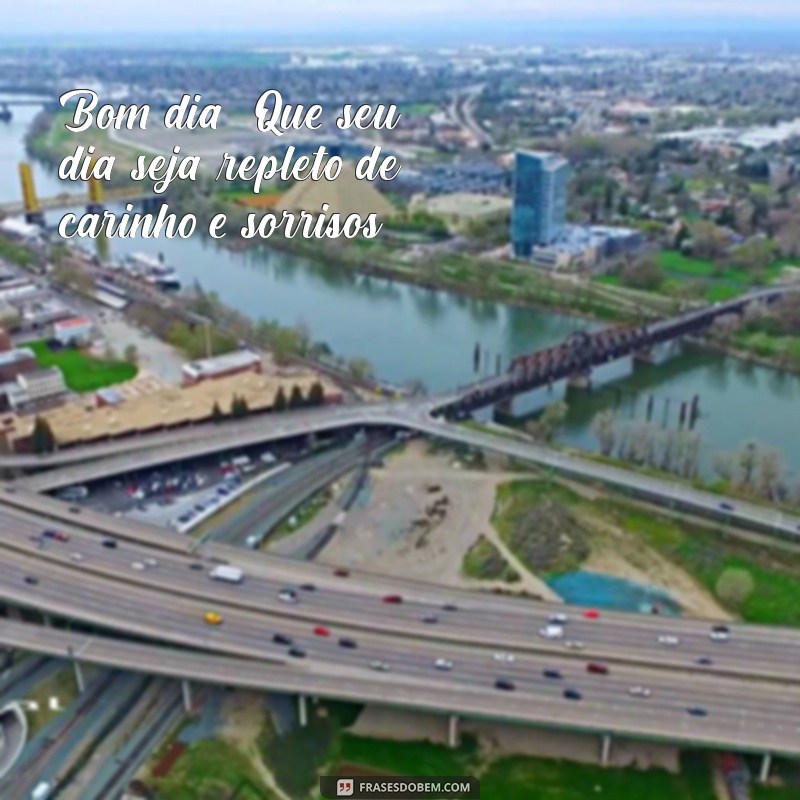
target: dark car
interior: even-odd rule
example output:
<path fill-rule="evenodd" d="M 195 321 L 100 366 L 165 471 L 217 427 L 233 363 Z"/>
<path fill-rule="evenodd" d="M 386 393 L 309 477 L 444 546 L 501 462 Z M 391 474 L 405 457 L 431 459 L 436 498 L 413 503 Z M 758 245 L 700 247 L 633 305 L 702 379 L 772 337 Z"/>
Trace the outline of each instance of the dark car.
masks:
<path fill-rule="evenodd" d="M 395 604 L 402 604 L 402 596 L 395 594 L 388 594 L 390 595 L 385 595 L 382 599 L 384 603 Z"/>
<path fill-rule="evenodd" d="M 113 539 L 104 539 L 102 542 L 102 546 L 109 549 L 117 549 L 118 545 L 117 541 Z"/>
<path fill-rule="evenodd" d="M 560 671 L 553 669 L 544 669 L 543 672 L 543 676 L 548 679 L 557 680 L 562 679 L 562 675 Z"/>
<path fill-rule="evenodd" d="M 578 691 L 574 689 L 565 689 L 563 692 L 563 697 L 569 700 L 578 701 L 582 700 L 582 694 Z"/>
<path fill-rule="evenodd" d="M 37 585 L 39 581 L 37 580 L 39 579 L 34 576 L 33 576 L 27 575 L 29 576 L 25 576 L 24 580 L 26 584 L 31 585 Z"/>
<path fill-rule="evenodd" d="M 198 571 L 203 570 L 203 566 L 201 563 L 197 562 L 192 562 L 188 565 L 190 570 Z"/>
<path fill-rule="evenodd" d="M 707 716 L 708 712 L 704 708 L 698 707 L 687 707 L 687 713 L 693 716 L 699 717 L 703 717 Z"/>
<path fill-rule="evenodd" d="M 708 657 L 699 657 L 695 659 L 695 664 L 703 666 L 710 666 L 713 664 L 713 660 Z"/>
<path fill-rule="evenodd" d="M 735 508 L 731 503 L 727 502 L 722 502 L 718 504 L 720 508 L 721 509 L 725 511 L 732 512 L 736 509 Z"/>
<path fill-rule="evenodd" d="M 339 640 L 339 646 L 344 648 L 351 649 L 357 649 L 357 643 L 354 639 L 348 638 L 343 638 Z"/>
<path fill-rule="evenodd" d="M 273 643 L 286 646 L 292 646 L 292 638 L 285 634 L 275 633 L 272 638 Z"/>
<path fill-rule="evenodd" d="M 606 665 L 594 662 L 589 662 L 586 667 L 587 672 L 594 674 L 600 674 L 604 675 L 608 674 L 609 670 Z"/>
<path fill-rule="evenodd" d="M 300 589 L 304 591 L 314 591 L 316 590 L 316 586 L 312 583 L 307 583 L 300 585 Z"/>
<path fill-rule="evenodd" d="M 444 610 L 450 612 L 454 612 L 458 610 L 458 606 L 456 604 L 452 603 L 447 603 L 442 606 L 443 611 Z"/>
<path fill-rule="evenodd" d="M 422 621 L 427 624 L 437 624 L 439 620 L 437 615 L 433 614 L 426 614 L 421 617 Z"/>
<path fill-rule="evenodd" d="M 502 678 L 495 679 L 495 688 L 499 690 L 506 691 L 515 691 L 515 684 L 510 680 Z"/>
<path fill-rule="evenodd" d="M 344 578 L 349 577 L 350 573 L 349 570 L 342 568 L 335 569 L 333 574 L 338 577 L 342 577 Z"/>
<path fill-rule="evenodd" d="M 302 648 L 296 647 L 292 647 L 288 650 L 288 654 L 292 657 L 297 658 L 306 658 L 306 653 Z"/>

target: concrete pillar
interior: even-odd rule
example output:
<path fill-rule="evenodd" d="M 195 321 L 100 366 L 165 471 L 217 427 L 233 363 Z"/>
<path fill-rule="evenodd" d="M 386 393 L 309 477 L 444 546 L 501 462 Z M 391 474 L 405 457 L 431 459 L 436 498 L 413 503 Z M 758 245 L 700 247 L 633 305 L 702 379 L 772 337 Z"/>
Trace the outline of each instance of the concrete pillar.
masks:
<path fill-rule="evenodd" d="M 81 666 L 79 661 L 73 659 L 73 665 L 76 683 L 78 688 L 79 693 L 82 694 L 85 692 L 85 682 Z"/>
<path fill-rule="evenodd" d="M 184 710 L 188 713 L 192 713 L 192 691 L 191 684 L 188 680 L 184 679 L 181 682 L 182 695 L 183 699 Z"/>
<path fill-rule="evenodd" d="M 459 743 L 459 728 L 458 730 L 459 717 L 455 713 L 448 716 L 448 746 L 451 748 L 456 748 Z"/>
<path fill-rule="evenodd" d="M 610 734 L 603 734 L 601 741 L 601 765 L 605 767 L 608 765 L 610 759 L 611 751 L 612 738 Z"/>
<path fill-rule="evenodd" d="M 306 696 L 301 693 L 298 697 L 298 713 L 299 725 L 302 727 L 306 727 L 308 723 L 307 700 Z"/>
<path fill-rule="evenodd" d="M 52 619 L 49 614 L 45 613 L 43 613 L 42 617 L 44 626 L 47 627 L 53 627 L 52 620 Z"/>
<path fill-rule="evenodd" d="M 771 764 L 771 754 L 765 753 L 762 759 L 759 777 L 759 783 L 764 784 L 768 783 Z"/>

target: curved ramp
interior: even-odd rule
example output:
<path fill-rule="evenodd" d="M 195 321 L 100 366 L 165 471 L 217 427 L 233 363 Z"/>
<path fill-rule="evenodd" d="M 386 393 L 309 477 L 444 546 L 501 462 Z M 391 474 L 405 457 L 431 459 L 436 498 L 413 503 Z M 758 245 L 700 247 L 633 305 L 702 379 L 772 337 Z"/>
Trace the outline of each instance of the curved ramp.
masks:
<path fill-rule="evenodd" d="M 25 714 L 17 702 L 12 702 L 0 709 L 0 779 L 4 778 L 16 763 L 26 743 L 28 731 L 27 719 Z"/>

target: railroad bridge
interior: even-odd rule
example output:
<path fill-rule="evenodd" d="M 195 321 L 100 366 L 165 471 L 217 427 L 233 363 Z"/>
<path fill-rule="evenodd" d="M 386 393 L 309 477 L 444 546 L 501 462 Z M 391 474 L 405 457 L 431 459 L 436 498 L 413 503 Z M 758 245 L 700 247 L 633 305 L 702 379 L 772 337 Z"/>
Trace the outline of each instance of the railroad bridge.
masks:
<path fill-rule="evenodd" d="M 513 358 L 504 374 L 485 379 L 464 388 L 456 400 L 437 412 L 454 417 L 465 416 L 480 408 L 508 404 L 517 396 L 541 387 L 547 387 L 562 379 L 590 382 L 592 370 L 603 365 L 626 357 L 647 355 L 657 345 L 706 331 L 718 317 L 734 313 L 742 313 L 747 306 L 753 303 L 773 303 L 788 292 L 800 290 L 800 285 L 785 285 L 744 295 L 729 301 L 693 310 L 674 317 L 647 324 L 613 327 L 593 332 L 579 331 L 570 335 L 564 342 L 542 350 Z"/>

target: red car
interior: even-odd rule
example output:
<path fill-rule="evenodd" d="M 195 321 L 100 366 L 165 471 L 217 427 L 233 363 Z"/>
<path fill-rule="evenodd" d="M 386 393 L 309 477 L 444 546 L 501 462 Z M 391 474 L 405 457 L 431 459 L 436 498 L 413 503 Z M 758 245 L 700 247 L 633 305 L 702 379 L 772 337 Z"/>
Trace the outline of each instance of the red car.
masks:
<path fill-rule="evenodd" d="M 598 619 L 600 615 L 598 611 L 593 609 L 588 609 L 583 612 L 583 617 L 587 619 Z"/>
<path fill-rule="evenodd" d="M 383 597 L 383 602 L 393 604 L 399 604 L 403 602 L 402 597 L 396 594 L 391 594 Z"/>
<path fill-rule="evenodd" d="M 313 628 L 313 633 L 318 636 L 325 637 L 329 637 L 331 634 L 330 630 L 324 626 L 317 626 Z"/>
<path fill-rule="evenodd" d="M 350 574 L 349 570 L 343 568 L 339 568 L 335 570 L 333 574 L 338 577 L 348 577 Z"/>
<path fill-rule="evenodd" d="M 609 673 L 609 669 L 606 665 L 592 662 L 587 664 L 586 668 L 587 672 L 595 674 L 600 674 L 605 675 Z"/>

